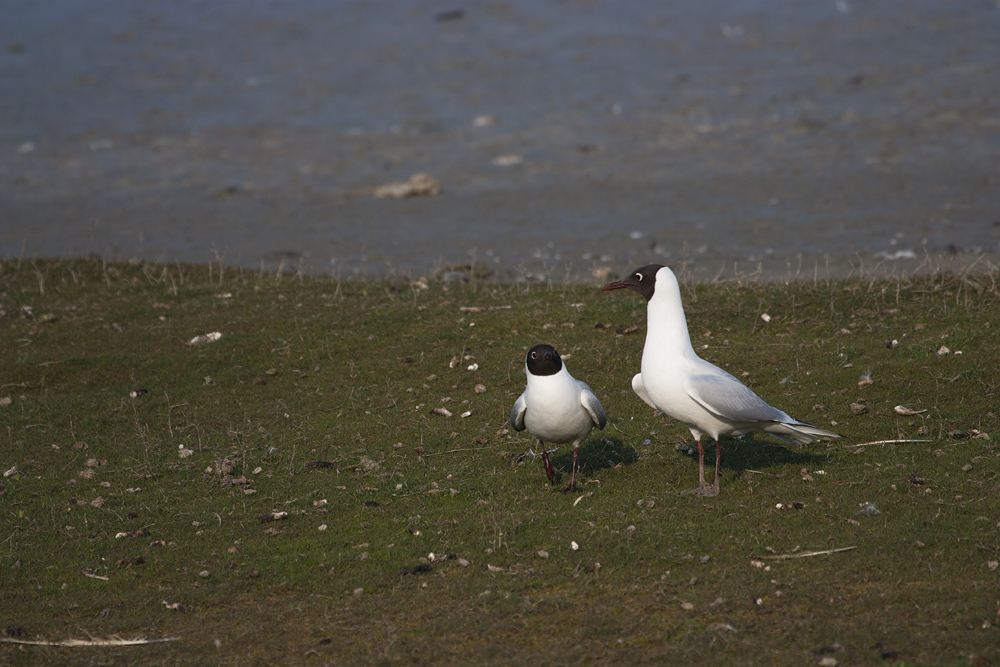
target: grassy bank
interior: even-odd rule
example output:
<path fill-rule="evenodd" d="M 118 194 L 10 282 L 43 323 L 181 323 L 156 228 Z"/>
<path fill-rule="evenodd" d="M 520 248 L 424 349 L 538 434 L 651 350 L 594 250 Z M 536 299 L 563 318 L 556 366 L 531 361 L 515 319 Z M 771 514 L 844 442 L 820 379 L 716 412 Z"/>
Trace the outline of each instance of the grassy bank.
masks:
<path fill-rule="evenodd" d="M 411 284 L 407 281 L 361 282 L 242 272 L 206 266 L 106 265 L 97 260 L 0 264 L 0 468 L 0 610 L 8 639 L 180 638 L 137 647 L 50 647 L 0 643 L 0 663 L 200 664 L 351 663 L 555 664 L 617 662 L 667 664 L 971 664 L 1000 661 L 1000 464 L 998 407 L 1000 302 L 996 274 L 865 281 L 695 285 L 683 289 L 692 340 L 703 356 L 727 369 L 787 413 L 846 435 L 843 441 L 796 448 L 762 436 L 724 443 L 722 494 L 708 502 L 680 493 L 696 484 L 697 461 L 677 448 L 692 444 L 685 428 L 651 411 L 629 389 L 644 343 L 645 306 L 636 294 L 602 293 L 594 286 Z M 549 487 L 529 435 L 508 430 L 508 411 L 524 386 L 523 353 L 539 341 L 556 345 L 572 374 L 590 384 L 607 409 L 609 425 L 581 447 L 579 491 L 563 495 L 570 453 L 564 446 L 553 455 L 564 484 Z M 222 338 L 193 345 L 191 339 L 214 331 Z"/>

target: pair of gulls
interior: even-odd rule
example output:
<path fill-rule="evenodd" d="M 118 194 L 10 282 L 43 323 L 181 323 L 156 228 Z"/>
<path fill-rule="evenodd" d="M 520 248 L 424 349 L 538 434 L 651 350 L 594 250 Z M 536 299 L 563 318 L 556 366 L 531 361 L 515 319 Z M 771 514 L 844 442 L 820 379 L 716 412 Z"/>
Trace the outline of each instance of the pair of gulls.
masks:
<path fill-rule="evenodd" d="M 739 436 L 754 431 L 766 432 L 786 443 L 803 445 L 840 435 L 795 419 L 768 404 L 732 375 L 697 356 L 691 344 L 677 280 L 670 268 L 656 263 L 637 268 L 628 278 L 603 286 L 604 291 L 630 289 L 642 295 L 647 300 L 647 329 L 641 364 L 641 372 L 632 378 L 632 388 L 645 403 L 687 426 L 699 447 L 699 485 L 690 493 L 708 497 L 718 495 L 721 454 L 720 436 Z M 542 344 L 531 348 L 526 357 L 527 387 L 513 407 L 510 418 L 511 426 L 518 431 L 526 429 L 539 440 L 547 476 L 552 482 L 555 474 L 545 449 L 545 442 L 573 445 L 573 466 L 568 491 L 574 489 L 578 447 L 595 426 L 603 430 L 607 420 L 603 407 L 588 385 L 572 377 L 553 346 Z M 717 441 L 714 484 L 705 482 L 703 437 Z"/>

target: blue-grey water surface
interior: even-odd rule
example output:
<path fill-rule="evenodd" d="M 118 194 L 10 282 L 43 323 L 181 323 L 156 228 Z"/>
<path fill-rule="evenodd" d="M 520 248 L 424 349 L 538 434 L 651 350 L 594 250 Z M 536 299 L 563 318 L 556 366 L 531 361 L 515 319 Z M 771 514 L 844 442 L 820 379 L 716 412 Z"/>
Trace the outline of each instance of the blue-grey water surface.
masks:
<path fill-rule="evenodd" d="M 426 274 L 447 263 L 480 262 L 498 279 L 595 279 L 651 260 L 681 266 L 701 280 L 763 271 L 767 277 L 844 275 L 861 269 L 996 263 L 1000 253 L 1000 7 L 997 2 L 767 1 L 512 0 L 507 2 L 223 1 L 0 0 L 0 258 L 98 255 L 114 259 L 226 262 L 252 268 L 277 264 L 343 275 Z M 371 188 L 421 172 L 440 181 L 441 195 L 397 200 L 373 198 Z"/>

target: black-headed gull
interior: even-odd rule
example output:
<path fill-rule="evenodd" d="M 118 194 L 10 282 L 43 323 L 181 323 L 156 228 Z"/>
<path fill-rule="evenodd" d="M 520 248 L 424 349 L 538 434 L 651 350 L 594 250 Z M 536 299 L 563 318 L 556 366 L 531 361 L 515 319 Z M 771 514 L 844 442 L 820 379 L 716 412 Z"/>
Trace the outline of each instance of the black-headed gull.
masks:
<path fill-rule="evenodd" d="M 571 479 L 566 491 L 574 490 L 578 448 L 581 441 L 587 437 L 595 426 L 601 429 L 605 427 L 607 419 L 603 407 L 589 386 L 571 376 L 554 347 L 546 344 L 539 344 L 530 349 L 526 356 L 525 367 L 527 378 L 527 387 L 514 404 L 510 417 L 511 426 L 518 431 L 527 429 L 531 435 L 539 439 L 546 473 L 551 483 L 554 479 L 555 474 L 545 449 L 545 442 L 564 444 L 573 443 L 573 461 Z"/>
<path fill-rule="evenodd" d="M 691 344 L 677 279 L 669 268 L 658 264 L 651 264 L 636 269 L 627 278 L 604 286 L 603 290 L 631 289 L 647 299 L 647 329 L 641 364 L 641 372 L 632 378 L 632 387 L 636 394 L 651 407 L 686 425 L 697 442 L 699 451 L 699 486 L 691 492 L 702 497 L 718 495 L 721 454 L 720 437 L 741 435 L 753 431 L 766 432 L 787 443 L 806 444 L 822 439 L 842 436 L 795 419 L 768 404 L 732 375 L 697 356 Z M 704 475 L 704 452 L 702 440 L 706 435 L 716 441 L 715 484 L 707 485 Z"/>

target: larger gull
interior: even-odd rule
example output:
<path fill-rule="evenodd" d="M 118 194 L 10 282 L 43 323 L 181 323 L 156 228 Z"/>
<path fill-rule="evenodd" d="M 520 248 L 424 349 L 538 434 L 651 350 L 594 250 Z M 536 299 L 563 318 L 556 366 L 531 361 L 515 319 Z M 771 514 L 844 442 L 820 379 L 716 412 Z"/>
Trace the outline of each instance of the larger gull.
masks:
<path fill-rule="evenodd" d="M 690 492 L 709 497 L 718 495 L 721 455 L 720 436 L 736 436 L 755 431 L 765 432 L 789 444 L 807 444 L 825 438 L 839 438 L 839 434 L 802 422 L 771 406 L 731 374 L 697 356 L 691 344 L 677 279 L 669 268 L 658 264 L 649 264 L 633 271 L 627 278 L 604 286 L 603 290 L 631 289 L 647 299 L 647 329 L 641 364 L 641 372 L 632 378 L 632 389 L 645 403 L 687 426 L 699 447 L 699 486 Z M 704 473 L 704 451 L 702 440 L 706 435 L 716 441 L 715 481 L 712 485 L 706 483 Z"/>

